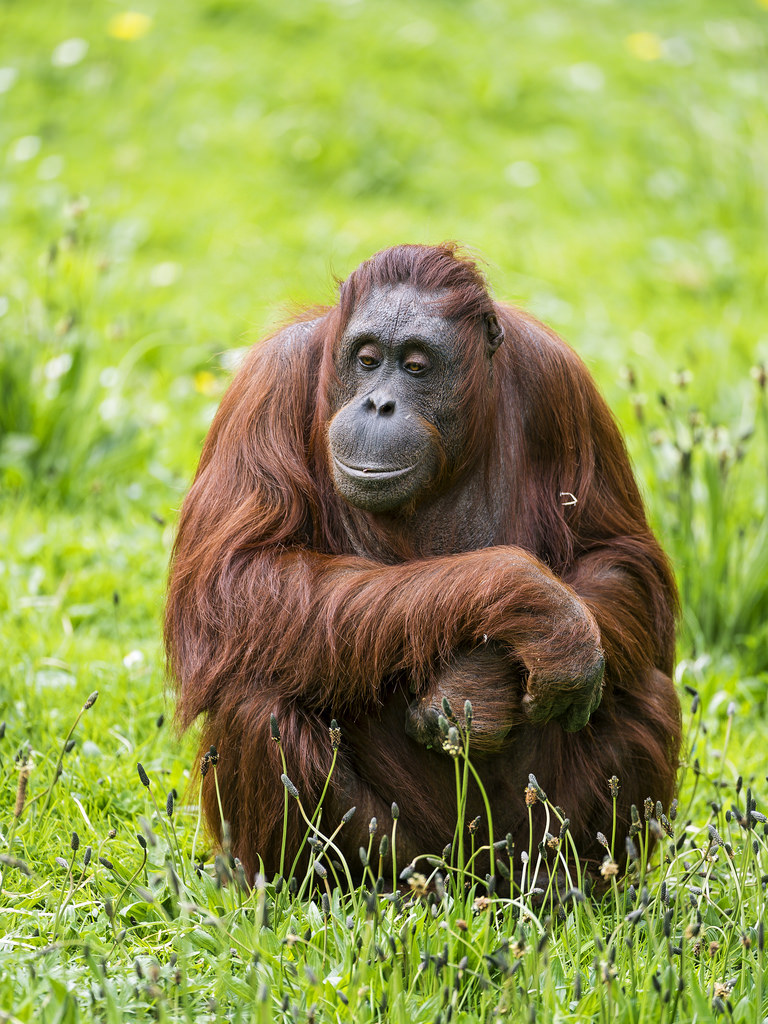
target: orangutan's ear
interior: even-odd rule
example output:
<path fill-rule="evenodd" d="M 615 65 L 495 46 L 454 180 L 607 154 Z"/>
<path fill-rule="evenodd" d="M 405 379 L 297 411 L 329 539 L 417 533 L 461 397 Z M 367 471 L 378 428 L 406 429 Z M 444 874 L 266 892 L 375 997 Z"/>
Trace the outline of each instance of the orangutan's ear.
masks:
<path fill-rule="evenodd" d="M 492 356 L 501 344 L 504 338 L 504 328 L 500 323 L 495 313 L 490 313 L 485 315 L 485 321 L 488 352 Z"/>

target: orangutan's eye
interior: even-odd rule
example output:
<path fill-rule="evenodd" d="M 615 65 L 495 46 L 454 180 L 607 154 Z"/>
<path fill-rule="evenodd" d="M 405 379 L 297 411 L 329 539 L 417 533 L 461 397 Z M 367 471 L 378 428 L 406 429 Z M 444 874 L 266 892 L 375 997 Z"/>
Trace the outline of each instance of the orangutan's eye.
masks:
<path fill-rule="evenodd" d="M 372 369 L 378 366 L 381 361 L 381 354 L 378 346 L 369 343 L 364 345 L 358 350 L 357 359 L 359 365 L 366 369 Z"/>
<path fill-rule="evenodd" d="M 430 362 L 427 356 L 421 352 L 412 352 L 402 361 L 403 368 L 410 374 L 418 375 L 423 373 L 430 368 Z"/>

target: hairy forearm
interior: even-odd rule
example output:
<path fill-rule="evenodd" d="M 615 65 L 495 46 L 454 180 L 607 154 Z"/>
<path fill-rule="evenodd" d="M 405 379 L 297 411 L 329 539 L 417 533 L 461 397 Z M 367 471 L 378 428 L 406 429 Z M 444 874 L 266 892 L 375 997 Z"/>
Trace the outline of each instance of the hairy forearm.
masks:
<path fill-rule="evenodd" d="M 587 664 L 600 654 L 600 637 L 596 623 L 581 600 L 532 556 L 515 547 L 496 547 L 463 554 L 385 565 L 357 557 L 323 555 L 301 548 L 242 554 L 239 562 L 208 589 L 198 589 L 199 615 L 208 644 L 207 664 L 198 659 L 196 669 L 201 684 L 206 673 L 209 678 L 207 701 L 214 701 L 221 686 L 237 676 L 249 690 L 278 682 L 282 693 L 321 707 L 360 707 L 381 697 L 383 684 L 400 672 L 419 683 L 458 648 L 475 646 L 487 637 L 509 650 L 535 678 L 579 679 Z M 187 684 L 184 667 L 179 665 L 183 690 Z M 216 624 L 217 604 L 223 619 Z M 194 682 L 190 688 L 203 692 Z"/>

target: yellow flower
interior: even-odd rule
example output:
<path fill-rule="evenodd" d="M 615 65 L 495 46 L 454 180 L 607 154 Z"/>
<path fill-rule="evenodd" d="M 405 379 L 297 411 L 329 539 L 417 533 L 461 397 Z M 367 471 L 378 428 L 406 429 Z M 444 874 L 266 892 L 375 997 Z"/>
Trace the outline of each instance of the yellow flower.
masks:
<path fill-rule="evenodd" d="M 654 61 L 660 59 L 662 52 L 662 46 L 660 38 L 652 32 L 641 31 L 629 35 L 625 40 L 627 48 L 633 56 L 640 60 L 647 61 Z"/>
<path fill-rule="evenodd" d="M 136 11 L 124 11 L 113 16 L 108 22 L 108 34 L 114 38 L 125 41 L 133 41 L 142 38 L 150 31 L 152 24 L 152 19 L 149 15 Z"/>
<path fill-rule="evenodd" d="M 214 375 L 208 371 L 200 371 L 195 374 L 194 379 L 195 390 L 199 393 L 208 396 L 218 393 L 218 383 Z"/>

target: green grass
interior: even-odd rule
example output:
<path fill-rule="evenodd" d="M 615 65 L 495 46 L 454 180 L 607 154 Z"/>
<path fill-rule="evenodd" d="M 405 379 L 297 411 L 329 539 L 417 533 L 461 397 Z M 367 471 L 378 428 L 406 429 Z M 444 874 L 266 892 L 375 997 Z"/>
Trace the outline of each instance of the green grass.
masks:
<path fill-rule="evenodd" d="M 765 167 L 768 163 L 768 11 L 763 0 L 692 4 L 475 0 L 266 3 L 214 0 L 140 8 L 150 18 L 114 21 L 122 8 L 108 1 L 22 4 L 0 2 L 0 722 L 0 872 L 0 1020 L 63 1024 L 83 1020 L 448 1020 L 755 1021 L 768 1016 L 763 930 L 768 857 L 765 832 L 768 654 L 768 408 L 757 367 L 768 363 Z M 369 886 L 345 897 L 311 870 L 300 899 L 271 880 L 244 889 L 229 858 L 196 833 L 198 777 L 191 739 L 173 736 L 159 640 L 166 566 L 178 507 L 236 355 L 299 304 L 333 300 L 332 280 L 385 244 L 458 238 L 485 256 L 495 291 L 547 319 L 584 355 L 624 427 L 654 522 L 675 564 L 683 597 L 678 679 L 689 725 L 677 817 L 647 866 L 640 857 L 634 891 L 614 885 L 602 900 L 567 899 L 562 914 L 536 907 L 528 892 L 484 906 L 485 884 L 456 897 L 456 871 L 422 861 L 418 873 L 442 873 L 447 893 L 393 902 Z M 28 771 L 26 801 L 16 816 L 17 785 Z M 369 859 L 376 876 L 381 835 L 375 832 Z M 92 691 L 96 699 L 64 741 Z M 745 817 L 750 789 L 759 818 Z"/>

